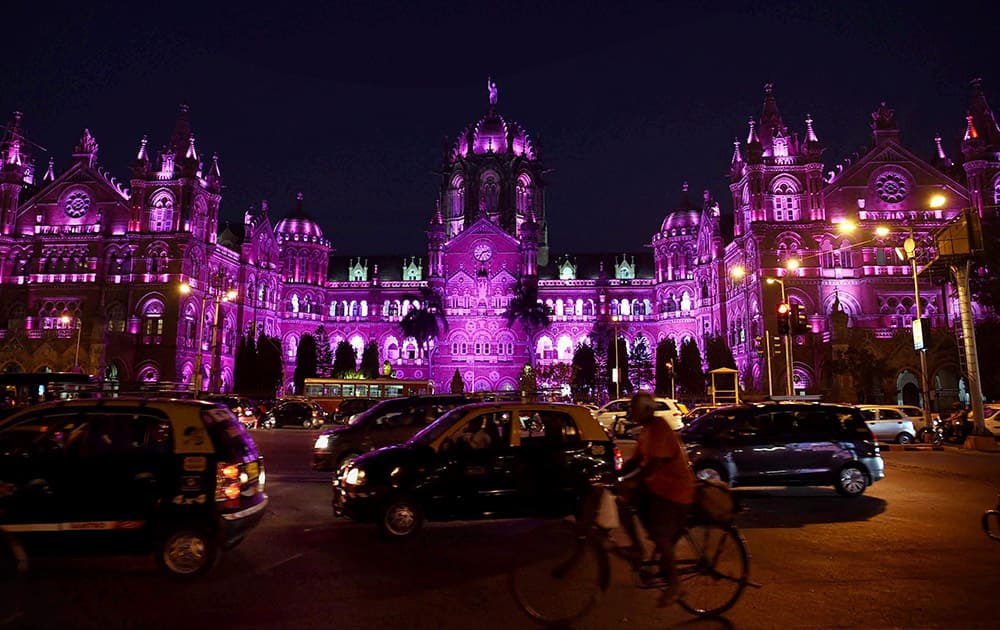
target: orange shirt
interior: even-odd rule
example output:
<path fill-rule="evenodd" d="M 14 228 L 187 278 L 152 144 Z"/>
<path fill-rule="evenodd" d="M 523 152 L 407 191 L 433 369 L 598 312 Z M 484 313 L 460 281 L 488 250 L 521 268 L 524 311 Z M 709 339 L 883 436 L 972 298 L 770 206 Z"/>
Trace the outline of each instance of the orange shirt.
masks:
<path fill-rule="evenodd" d="M 638 440 L 636 450 L 644 467 L 651 459 L 664 458 L 661 463 L 645 481 L 647 488 L 655 494 L 676 503 L 687 504 L 693 503 L 694 498 L 695 480 L 684 448 L 676 434 L 662 418 L 657 417 L 642 428 Z"/>

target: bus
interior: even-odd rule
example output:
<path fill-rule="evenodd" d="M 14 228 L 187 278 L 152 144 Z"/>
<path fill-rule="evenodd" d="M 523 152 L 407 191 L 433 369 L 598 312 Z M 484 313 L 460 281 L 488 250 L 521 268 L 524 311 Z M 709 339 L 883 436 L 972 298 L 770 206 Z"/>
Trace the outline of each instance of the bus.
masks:
<path fill-rule="evenodd" d="M 365 398 L 377 400 L 399 397 L 433 394 L 431 381 L 424 379 L 394 379 L 390 378 L 368 379 L 341 379 L 313 377 L 304 379 L 304 395 L 316 401 L 333 418 L 341 402 L 353 398 Z"/>

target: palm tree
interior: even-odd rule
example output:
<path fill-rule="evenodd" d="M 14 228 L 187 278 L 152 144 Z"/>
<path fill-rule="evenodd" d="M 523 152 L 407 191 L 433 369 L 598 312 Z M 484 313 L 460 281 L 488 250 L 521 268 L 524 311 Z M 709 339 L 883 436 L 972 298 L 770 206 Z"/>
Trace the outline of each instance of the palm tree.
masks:
<path fill-rule="evenodd" d="M 428 371 L 430 377 L 431 369 L 431 357 L 428 345 L 431 340 L 439 338 L 443 332 L 448 331 L 448 324 L 446 319 L 442 300 L 438 292 L 430 287 L 421 287 L 421 296 L 407 296 L 407 298 L 418 303 L 419 307 L 410 309 L 402 319 L 400 323 L 400 328 L 404 336 L 414 338 L 421 350 L 428 357 Z"/>
<path fill-rule="evenodd" d="M 539 331 L 549 327 L 550 323 L 551 308 L 542 302 L 538 297 L 537 280 L 522 278 L 515 296 L 509 304 L 504 314 L 508 327 L 512 327 L 515 322 L 520 322 L 522 327 L 528 335 L 529 345 L 533 343 L 533 337 Z M 534 348 L 530 347 L 531 367 L 534 368 L 535 358 Z"/>

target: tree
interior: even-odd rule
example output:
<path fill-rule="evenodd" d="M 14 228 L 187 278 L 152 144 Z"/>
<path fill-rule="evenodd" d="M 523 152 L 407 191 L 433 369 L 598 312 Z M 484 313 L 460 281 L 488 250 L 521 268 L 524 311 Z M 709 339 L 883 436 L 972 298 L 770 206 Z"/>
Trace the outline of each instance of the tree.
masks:
<path fill-rule="evenodd" d="M 994 245 L 1000 241 L 1000 208 L 994 207 L 983 212 L 982 223 L 983 241 L 986 245 L 985 249 L 977 256 L 976 264 L 969 276 L 970 291 L 975 302 L 982 306 L 990 307 L 994 312 L 1000 312 L 1000 249 Z"/>
<path fill-rule="evenodd" d="M 574 400 L 580 401 L 593 399 L 597 389 L 597 359 L 591 346 L 581 342 L 575 350 L 572 362 L 573 371 L 570 382 Z"/>
<path fill-rule="evenodd" d="M 431 340 L 438 339 L 442 333 L 448 331 L 448 323 L 444 313 L 443 303 L 440 294 L 431 287 L 421 287 L 420 296 L 409 296 L 408 299 L 417 302 L 418 306 L 409 310 L 400 322 L 400 329 L 405 337 L 412 337 L 417 343 L 422 353 L 428 357 L 428 373 L 432 372 L 429 352 L 429 344 Z"/>
<path fill-rule="evenodd" d="M 378 344 L 374 341 L 370 341 L 365 347 L 362 356 L 359 371 L 364 378 L 369 379 L 374 379 L 379 377 L 380 365 Z"/>
<path fill-rule="evenodd" d="M 304 393 L 304 379 L 317 376 L 317 347 L 316 338 L 307 333 L 301 336 L 296 354 L 296 365 L 293 375 L 293 381 L 296 393 L 300 394 Z"/>
<path fill-rule="evenodd" d="M 536 333 L 550 326 L 551 308 L 542 302 L 538 297 L 537 278 L 531 277 L 522 277 L 514 297 L 509 304 L 504 314 L 508 328 L 519 322 L 526 333 L 531 344 Z M 531 365 L 533 366 L 535 354 L 534 348 L 530 348 Z"/>
<path fill-rule="evenodd" d="M 317 346 L 317 371 L 319 375 L 327 376 L 331 373 L 333 362 L 333 352 L 330 343 L 329 335 L 324 326 L 320 325 L 316 330 L 314 334 Z"/>
<path fill-rule="evenodd" d="M 256 343 L 251 335 L 240 337 L 234 361 L 234 367 L 233 386 L 234 392 L 246 395 L 252 393 L 254 386 L 254 375 L 257 359 Z"/>
<path fill-rule="evenodd" d="M 533 398 L 537 393 L 537 382 L 535 372 L 530 364 L 525 364 L 519 376 L 519 388 L 523 396 L 527 398 Z"/>
<path fill-rule="evenodd" d="M 349 378 L 353 376 L 357 373 L 357 354 L 355 349 L 351 344 L 346 341 L 340 341 L 337 346 L 335 351 L 332 372 L 333 378 Z"/>
<path fill-rule="evenodd" d="M 977 353 L 979 361 L 981 386 L 983 395 L 989 400 L 1000 400 L 1000 318 L 990 317 L 976 324 Z"/>
<path fill-rule="evenodd" d="M 608 387 L 608 396 L 618 397 L 631 395 L 634 388 L 630 379 L 628 346 L 626 341 L 623 337 L 619 336 L 616 343 L 613 338 L 607 350 L 606 376 Z M 618 374 L 617 387 L 613 377 L 615 368 L 620 368 Z"/>
<path fill-rule="evenodd" d="M 628 362 L 629 366 L 629 373 L 635 375 L 635 384 L 638 389 L 644 389 L 653 383 L 653 357 L 645 337 L 639 336 L 636 340 L 630 353 Z"/>
<path fill-rule="evenodd" d="M 561 390 L 570 384 L 572 377 L 573 369 L 571 364 L 557 362 L 550 365 L 539 366 L 535 368 L 537 382 L 543 389 L 551 391 L 557 390 Z"/>
<path fill-rule="evenodd" d="M 257 395 L 263 397 L 273 397 L 278 389 L 283 388 L 284 370 L 280 339 L 261 333 L 257 341 L 257 360 L 254 370 L 256 391 L 261 392 Z"/>
<path fill-rule="evenodd" d="M 708 364 L 708 369 L 713 370 L 719 368 L 727 368 L 736 369 L 736 363 L 732 351 L 724 337 L 717 335 L 706 337 L 705 346 L 705 357 Z"/>
<path fill-rule="evenodd" d="M 450 384 L 450 392 L 453 394 L 460 394 L 464 393 L 465 384 L 460 374 L 458 369 L 456 368 Z"/>
<path fill-rule="evenodd" d="M 674 396 L 674 390 L 675 369 L 678 363 L 678 356 L 676 344 L 673 339 L 667 338 L 657 344 L 656 353 L 655 376 L 655 392 L 657 396 Z"/>
<path fill-rule="evenodd" d="M 676 383 L 689 398 L 702 398 L 705 393 L 705 373 L 703 368 L 702 357 L 696 342 L 691 338 L 687 338 L 682 343 L 678 362 L 675 368 L 675 375 Z"/>

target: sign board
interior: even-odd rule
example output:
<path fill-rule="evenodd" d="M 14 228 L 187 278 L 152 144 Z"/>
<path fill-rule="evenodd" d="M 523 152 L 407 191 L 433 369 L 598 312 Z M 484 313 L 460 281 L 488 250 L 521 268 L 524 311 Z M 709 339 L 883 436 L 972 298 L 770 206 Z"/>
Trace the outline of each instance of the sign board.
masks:
<path fill-rule="evenodd" d="M 921 319 L 914 319 L 912 322 L 912 330 L 914 350 L 925 350 L 929 344 L 930 323 L 926 317 Z"/>

